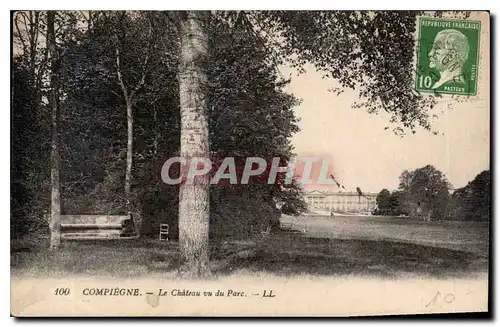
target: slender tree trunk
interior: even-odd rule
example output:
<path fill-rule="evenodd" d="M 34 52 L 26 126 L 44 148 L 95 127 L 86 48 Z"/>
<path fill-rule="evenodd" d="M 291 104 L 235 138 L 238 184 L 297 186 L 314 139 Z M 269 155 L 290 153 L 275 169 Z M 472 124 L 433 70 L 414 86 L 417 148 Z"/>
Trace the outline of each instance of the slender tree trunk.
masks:
<path fill-rule="evenodd" d="M 58 97 L 58 93 L 57 62 L 55 46 L 54 18 L 55 16 L 55 11 L 48 11 L 47 16 L 47 46 L 51 62 L 50 79 L 50 95 L 49 99 L 52 110 L 52 130 L 51 153 L 51 208 L 50 231 L 51 235 L 50 244 L 50 249 L 56 249 L 60 246 L 61 240 L 61 229 L 60 225 L 61 221 L 60 177 L 60 163 L 58 137 L 58 122 L 59 118 Z"/>
<path fill-rule="evenodd" d="M 127 143 L 126 166 L 126 170 L 124 187 L 126 203 L 126 209 L 129 214 L 131 210 L 131 185 L 132 175 L 133 141 L 133 93 L 129 94 L 122 77 L 121 64 L 120 53 L 118 45 L 115 50 L 116 52 L 116 59 L 117 75 L 119 83 L 123 93 L 123 97 L 125 101 L 126 105 L 127 123 Z"/>
<path fill-rule="evenodd" d="M 181 51 L 179 66 L 179 80 L 181 127 L 181 135 L 180 146 L 181 156 L 189 162 L 191 158 L 196 157 L 209 158 L 209 139 L 207 101 L 206 93 L 207 83 L 207 75 L 205 70 L 208 53 L 208 39 L 205 29 L 209 13 L 197 11 L 192 11 L 183 14 L 180 23 Z M 188 277 L 206 277 L 210 274 L 209 265 L 209 183 L 208 174 L 192 183 L 181 183 L 179 193 L 179 242 L 181 255 L 183 262 L 180 273 Z"/>
<path fill-rule="evenodd" d="M 130 90 L 127 87 L 124 82 L 122 74 L 122 65 L 121 63 L 119 41 L 118 35 L 116 35 L 117 41 L 115 50 L 116 56 L 116 64 L 118 81 L 123 93 L 123 98 L 126 104 L 127 122 L 127 147 L 126 170 L 125 182 L 124 189 L 125 187 L 126 208 L 127 212 L 131 214 L 131 188 L 132 176 L 133 154 L 133 112 L 134 96 L 140 89 L 144 85 L 146 76 L 146 68 L 149 61 L 150 53 L 148 53 L 144 59 L 143 70 L 140 79 L 134 88 Z M 150 24 L 149 37 L 149 41 L 152 42 L 152 29 Z M 89 25 L 91 17 L 89 13 Z"/>
<path fill-rule="evenodd" d="M 128 100 L 126 105 L 127 111 L 127 146 L 126 165 L 125 188 L 125 192 L 127 211 L 130 212 L 131 190 L 132 169 L 133 153 L 133 123 L 132 104 Z"/>

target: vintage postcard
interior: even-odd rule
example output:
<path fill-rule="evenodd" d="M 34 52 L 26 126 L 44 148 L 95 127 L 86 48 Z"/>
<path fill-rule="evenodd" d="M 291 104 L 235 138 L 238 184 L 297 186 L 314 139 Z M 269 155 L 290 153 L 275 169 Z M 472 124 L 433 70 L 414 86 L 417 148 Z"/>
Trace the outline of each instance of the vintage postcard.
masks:
<path fill-rule="evenodd" d="M 11 143 L 11 315 L 17 317 L 178 316 L 340 317 L 477 312 L 488 314 L 491 203 L 490 148 L 490 14 L 485 11 L 86 11 L 12 11 Z"/>

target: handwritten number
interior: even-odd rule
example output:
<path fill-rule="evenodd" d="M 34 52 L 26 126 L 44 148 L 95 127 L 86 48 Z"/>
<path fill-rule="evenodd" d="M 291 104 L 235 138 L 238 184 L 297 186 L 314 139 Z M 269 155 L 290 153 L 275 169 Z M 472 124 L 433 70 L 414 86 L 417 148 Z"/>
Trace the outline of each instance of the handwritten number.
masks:
<path fill-rule="evenodd" d="M 434 297 L 432 299 L 425 307 L 429 307 L 432 304 L 436 304 L 437 301 L 439 297 L 440 297 L 444 299 L 445 302 L 449 304 L 450 303 L 451 303 L 455 300 L 455 296 L 453 294 L 449 293 L 448 293 L 443 297 L 439 290 Z"/>
<path fill-rule="evenodd" d="M 427 307 L 432 304 L 435 304 L 439 295 L 440 295 L 442 294 L 438 291 L 434 297 L 426 306 Z"/>
<path fill-rule="evenodd" d="M 446 303 L 450 303 L 454 301 L 455 300 L 455 296 L 453 294 L 449 293 L 445 296 L 445 298 L 444 299 Z"/>

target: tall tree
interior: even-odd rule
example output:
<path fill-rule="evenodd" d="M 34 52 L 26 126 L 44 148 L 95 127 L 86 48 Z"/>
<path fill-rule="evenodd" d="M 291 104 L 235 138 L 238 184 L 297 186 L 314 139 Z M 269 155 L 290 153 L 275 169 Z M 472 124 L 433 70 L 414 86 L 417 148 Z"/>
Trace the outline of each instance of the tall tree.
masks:
<path fill-rule="evenodd" d="M 379 214 L 383 215 L 387 215 L 388 213 L 391 209 L 391 195 L 390 191 L 386 189 L 382 189 L 379 193 L 376 198 L 377 210 L 375 211 Z"/>
<path fill-rule="evenodd" d="M 50 228 L 51 235 L 50 242 L 50 248 L 56 249 L 60 246 L 61 240 L 61 205 L 60 182 L 60 163 L 58 125 L 59 116 L 58 99 L 58 79 L 57 58 L 54 23 L 55 19 L 55 11 L 48 11 L 47 16 L 47 47 L 50 60 L 50 95 L 49 100 L 52 111 L 52 129 L 51 152 L 51 205 Z"/>
<path fill-rule="evenodd" d="M 426 221 L 432 218 L 443 218 L 447 207 L 450 196 L 449 191 L 451 187 L 444 174 L 431 165 L 426 166 L 412 171 L 404 171 L 401 175 L 399 189 L 403 191 L 406 204 L 410 207 L 410 211 L 413 213 L 419 212 Z"/>
<path fill-rule="evenodd" d="M 402 125 L 395 128 L 395 132 L 404 132 L 404 127 L 414 132 L 417 125 L 430 130 L 429 114 L 436 102 L 433 97 L 419 94 L 413 90 L 411 81 L 413 75 L 412 60 L 415 48 L 414 34 L 418 12 L 342 12 L 281 11 L 277 12 L 225 12 L 211 14 L 221 16 L 230 23 L 247 25 L 247 32 L 259 37 L 275 54 L 270 60 L 275 66 L 287 62 L 303 71 L 304 64 L 310 62 L 327 77 L 337 79 L 342 86 L 359 90 L 360 97 L 366 101 L 357 105 L 366 107 L 369 113 L 374 113 L 383 110 L 391 114 L 391 122 Z M 201 23 L 205 14 L 189 12 L 181 15 L 181 52 L 179 77 L 180 85 L 182 130 L 181 135 L 181 153 L 185 158 L 197 154 L 206 158 L 208 150 L 208 137 L 204 83 L 206 79 L 201 62 L 196 62 L 195 58 L 206 56 L 206 35 Z M 179 226 L 181 238 L 181 254 L 191 261 L 195 253 L 197 263 L 190 262 L 189 266 L 196 267 L 206 266 L 208 248 L 207 237 L 208 187 L 203 180 L 196 185 L 182 185 L 179 200 Z M 384 40 L 390 38 L 392 46 L 388 47 Z M 190 86 L 185 85 L 187 81 L 191 81 Z M 191 271 L 197 275 L 196 268 Z M 190 222 L 197 223 L 189 227 Z M 185 69 L 189 65 L 192 69 Z"/>
<path fill-rule="evenodd" d="M 456 190 L 453 194 L 448 219 L 455 220 L 463 220 L 488 221 L 491 216 L 491 197 L 490 171 L 486 170 L 477 175 L 474 179 L 465 186 Z"/>
<path fill-rule="evenodd" d="M 210 157 L 207 98 L 207 76 L 206 67 L 208 60 L 208 36 L 206 30 L 210 13 L 200 11 L 191 11 L 179 14 L 179 32 L 181 44 L 179 66 L 179 90 L 181 125 L 180 156 L 189 162 L 196 157 L 205 159 Z M 210 274 L 209 265 L 209 203 L 209 177 L 207 173 L 192 182 L 181 183 L 179 191 L 179 244 L 183 262 L 182 273 L 188 276 L 202 277 Z"/>
<path fill-rule="evenodd" d="M 136 94 L 145 83 L 146 73 L 150 57 L 150 45 L 147 46 L 142 65 L 138 80 L 130 88 L 125 82 L 123 74 L 123 66 L 120 48 L 125 46 L 119 42 L 119 36 L 116 35 L 117 40 L 115 48 L 116 64 L 116 72 L 119 85 L 122 93 L 122 97 L 125 103 L 127 120 L 127 140 L 126 163 L 126 172 L 124 185 L 127 211 L 130 212 L 131 196 L 132 171 L 133 159 L 133 139 L 134 141 L 133 129 L 134 123 L 133 108 L 136 101 Z M 148 29 L 149 31 L 147 39 L 148 43 L 152 43 L 153 40 L 151 23 L 148 18 Z M 120 13 L 119 23 L 124 23 L 127 19 L 127 12 Z M 128 28 L 124 24 L 120 24 L 117 29 L 121 30 L 121 34 L 127 33 L 124 29 Z"/>
<path fill-rule="evenodd" d="M 375 209 L 374 214 L 379 215 L 397 215 L 406 214 L 405 208 L 403 206 L 403 197 L 404 195 L 402 191 L 397 191 L 391 192 L 384 188 L 377 196 L 376 200 L 377 206 L 376 211 Z"/>
<path fill-rule="evenodd" d="M 42 102 L 42 96 L 47 94 L 49 84 L 47 72 L 49 67 L 46 43 L 46 12 L 40 11 L 19 11 L 14 13 L 13 21 L 13 79 L 12 88 L 13 92 L 12 115 L 12 163 L 11 167 L 12 175 L 12 193 L 23 192 L 24 196 L 17 198 L 13 207 L 11 218 L 15 225 L 19 224 L 30 228 L 23 231 L 48 230 L 47 214 L 50 204 L 50 152 L 51 138 L 50 109 L 47 102 Z"/>
<path fill-rule="evenodd" d="M 48 49 L 44 47 L 42 40 L 46 36 L 44 32 L 46 21 L 46 13 L 39 11 L 20 11 L 15 13 L 14 20 L 14 33 L 16 49 L 24 59 L 27 64 L 31 82 L 36 92 L 36 101 L 40 104 L 42 93 L 43 79 L 48 63 Z"/>

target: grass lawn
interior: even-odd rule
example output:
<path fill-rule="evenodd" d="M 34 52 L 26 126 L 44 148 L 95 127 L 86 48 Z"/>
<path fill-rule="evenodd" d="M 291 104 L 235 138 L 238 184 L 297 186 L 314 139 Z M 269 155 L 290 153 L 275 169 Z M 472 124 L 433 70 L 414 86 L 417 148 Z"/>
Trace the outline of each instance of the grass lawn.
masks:
<path fill-rule="evenodd" d="M 290 229 L 300 231 L 310 237 L 341 239 L 373 240 L 392 241 L 433 246 L 476 253 L 487 256 L 489 245 L 488 239 L 489 233 L 489 222 L 436 221 L 428 222 L 408 217 L 366 216 L 314 216 L 300 217 L 284 216 L 281 221 L 283 226 Z"/>
<path fill-rule="evenodd" d="M 423 223 L 367 217 L 351 220 L 345 218 L 283 218 L 283 225 L 290 230 L 285 230 L 253 243 L 231 242 L 212 250 L 212 269 L 217 277 L 237 274 L 269 274 L 281 276 L 307 275 L 324 276 L 372 276 L 388 278 L 413 277 L 430 277 L 443 278 L 467 276 L 488 271 L 488 226 L 479 224 L 461 224 Z M 139 240 L 66 241 L 60 251 L 48 251 L 48 239 L 41 239 L 36 242 L 11 241 L 11 270 L 13 276 L 26 277 L 48 276 L 53 277 L 79 276 L 86 277 L 151 277 L 176 278 L 178 253 L 176 242 L 161 242 L 157 240 Z"/>

